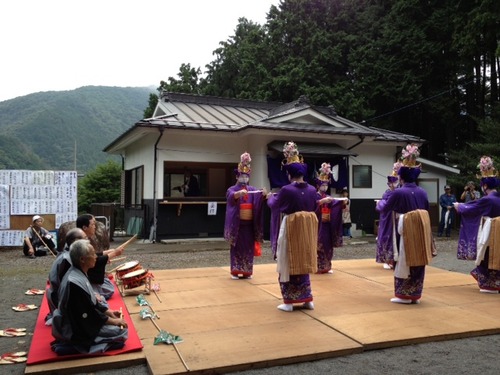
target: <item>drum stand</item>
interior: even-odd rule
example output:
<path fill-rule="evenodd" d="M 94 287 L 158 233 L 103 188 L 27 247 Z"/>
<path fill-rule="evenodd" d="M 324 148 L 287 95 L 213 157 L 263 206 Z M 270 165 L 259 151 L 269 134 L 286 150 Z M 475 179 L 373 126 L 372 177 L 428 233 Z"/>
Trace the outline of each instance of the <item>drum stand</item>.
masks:
<path fill-rule="evenodd" d="M 121 279 L 117 279 L 117 285 L 121 295 L 123 297 L 127 295 L 134 295 L 145 294 L 149 295 L 151 292 L 151 281 L 152 277 L 150 276 L 146 276 L 140 285 L 134 286 L 132 287 L 128 285 L 125 285 Z M 139 290 L 137 289 L 141 287 L 145 288 L 143 290 Z"/>

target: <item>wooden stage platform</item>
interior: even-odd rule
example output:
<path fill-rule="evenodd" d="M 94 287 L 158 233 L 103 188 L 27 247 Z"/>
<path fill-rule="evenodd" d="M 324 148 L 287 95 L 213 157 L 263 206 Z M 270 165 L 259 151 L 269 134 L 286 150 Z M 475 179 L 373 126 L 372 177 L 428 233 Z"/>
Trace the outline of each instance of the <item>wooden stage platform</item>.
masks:
<path fill-rule="evenodd" d="M 144 320 L 139 317 L 140 308 L 134 295 L 124 297 L 144 347 L 143 351 L 122 356 L 106 357 L 106 368 L 117 368 L 146 361 L 152 374 L 180 374 L 188 372 L 176 350 L 180 353 L 190 371 L 207 374 L 228 372 L 287 364 L 347 355 L 368 350 L 435 341 L 500 333 L 500 310 L 499 295 L 480 293 L 477 284 L 471 276 L 427 266 L 422 302 L 417 305 L 402 305 L 389 302 L 393 294 L 393 272 L 384 269 L 372 259 L 333 261 L 334 274 L 311 275 L 315 310 L 304 310 L 297 307 L 290 313 L 280 311 L 275 307 L 282 302 L 274 264 L 254 266 L 254 279 L 231 280 L 228 267 L 222 267 L 153 271 L 155 282 L 160 284 L 159 301 L 153 293 L 145 296 L 160 318 L 154 321 L 158 327 L 183 338 L 184 342 L 175 345 L 153 344 L 159 329 L 148 319 Z M 103 370 L 102 358 L 90 358 L 84 360 L 59 362 L 27 367 L 26 373 L 37 374 L 52 372 L 65 373 Z"/>

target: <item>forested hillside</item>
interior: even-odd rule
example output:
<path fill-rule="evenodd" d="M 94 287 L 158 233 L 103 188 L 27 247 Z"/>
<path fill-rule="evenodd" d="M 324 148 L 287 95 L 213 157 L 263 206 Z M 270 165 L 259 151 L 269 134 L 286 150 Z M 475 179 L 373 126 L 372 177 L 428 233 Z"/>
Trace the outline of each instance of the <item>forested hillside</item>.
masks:
<path fill-rule="evenodd" d="M 160 84 L 161 90 L 257 100 L 290 102 L 305 94 L 315 105 L 333 106 L 338 114 L 365 125 L 419 136 L 427 141 L 422 147 L 422 157 L 456 166 L 472 179 L 477 171 L 477 161 L 485 152 L 500 160 L 498 144 L 499 132 L 490 130 L 500 128 L 500 0 L 460 1 L 453 0 L 433 1 L 405 0 L 370 1 L 314 0 L 281 0 L 277 6 L 271 6 L 264 26 L 241 18 L 233 34 L 214 51 L 215 59 L 203 68 L 182 64 L 176 77 L 169 77 Z M 148 113 L 152 113 L 155 101 L 153 96 Z"/>
<path fill-rule="evenodd" d="M 149 88 L 127 88 L 96 86 L 89 86 L 69 91 L 56 91 L 36 93 L 0 102 L 0 169 L 48 169 L 71 170 L 76 166 L 78 173 L 83 173 L 106 161 L 111 157 L 102 151 L 105 146 L 143 117 L 144 110 L 148 103 L 149 94 L 156 90 Z"/>

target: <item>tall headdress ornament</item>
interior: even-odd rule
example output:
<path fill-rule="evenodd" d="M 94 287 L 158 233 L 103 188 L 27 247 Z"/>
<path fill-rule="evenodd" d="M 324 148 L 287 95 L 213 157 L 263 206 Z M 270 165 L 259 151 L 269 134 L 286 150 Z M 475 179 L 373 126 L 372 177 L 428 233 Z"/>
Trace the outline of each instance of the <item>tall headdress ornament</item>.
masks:
<path fill-rule="evenodd" d="M 417 158 L 419 157 L 420 153 L 418 146 L 414 144 L 408 144 L 402 151 L 401 161 L 401 165 L 397 171 L 398 175 L 402 177 L 405 182 L 412 182 L 416 181 L 421 171 L 421 165 L 417 163 Z"/>
<path fill-rule="evenodd" d="M 305 164 L 302 155 L 300 155 L 297 145 L 293 142 L 288 142 L 284 144 L 283 152 L 285 158 L 282 162 L 282 167 L 292 176 L 300 176 L 298 175 L 307 176 L 307 164 Z"/>
<path fill-rule="evenodd" d="M 243 173 L 249 175 L 250 175 L 251 171 L 251 157 L 249 153 L 245 151 L 240 157 L 240 162 L 238 165 L 237 173 L 239 174 Z"/>
<path fill-rule="evenodd" d="M 412 168 L 419 168 L 422 166 L 419 164 L 417 164 L 417 158 L 419 157 L 420 153 L 418 146 L 414 144 L 408 144 L 402 151 L 401 162 L 402 166 Z"/>
<path fill-rule="evenodd" d="M 286 158 L 282 161 L 282 165 L 285 165 L 295 163 L 303 163 L 303 159 L 302 155 L 299 154 L 299 151 L 297 145 L 293 142 L 291 141 L 284 144 L 283 153 L 285 157 Z"/>
<path fill-rule="evenodd" d="M 498 177 L 498 173 L 494 166 L 492 157 L 486 156 L 482 156 L 477 167 L 479 168 L 481 175 L 476 176 L 481 179 L 481 184 L 484 185 L 484 184 L 488 186 L 488 188 L 493 189 L 499 186 L 500 182 Z"/>
<path fill-rule="evenodd" d="M 398 172 L 402 165 L 402 163 L 398 161 L 399 162 L 397 162 L 393 164 L 393 168 L 391 174 L 387 176 L 387 178 L 388 182 L 393 183 L 398 181 Z"/>
<path fill-rule="evenodd" d="M 493 160 L 491 157 L 487 156 L 482 156 L 478 165 L 477 168 L 479 168 L 481 175 L 476 176 L 479 178 L 496 177 L 497 177 L 498 173 L 494 167 Z"/>
<path fill-rule="evenodd" d="M 325 183 L 330 183 L 332 175 L 331 165 L 329 163 L 323 162 L 318 172 L 317 179 L 318 184 Z"/>

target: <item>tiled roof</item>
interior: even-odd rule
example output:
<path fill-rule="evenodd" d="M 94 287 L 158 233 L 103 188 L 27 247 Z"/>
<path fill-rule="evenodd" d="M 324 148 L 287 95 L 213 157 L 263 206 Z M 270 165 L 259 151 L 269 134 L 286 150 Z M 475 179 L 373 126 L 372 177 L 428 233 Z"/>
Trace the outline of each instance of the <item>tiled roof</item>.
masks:
<path fill-rule="evenodd" d="M 292 132 L 329 134 L 336 135 L 353 135 L 363 137 L 369 137 L 375 141 L 410 142 L 422 143 L 424 140 L 414 136 L 365 126 L 349 120 L 338 115 L 332 107 L 314 106 L 304 96 L 290 103 L 268 102 L 225 98 L 176 93 L 162 93 L 155 111 L 156 117 L 139 121 L 107 147 L 105 151 L 138 128 L 161 127 L 168 129 L 195 130 L 229 132 L 239 132 L 249 129 L 276 130 Z M 314 116 L 321 119 L 313 123 L 302 123 L 299 116 L 308 110 L 308 117 Z M 290 120 L 296 113 L 297 121 Z"/>

